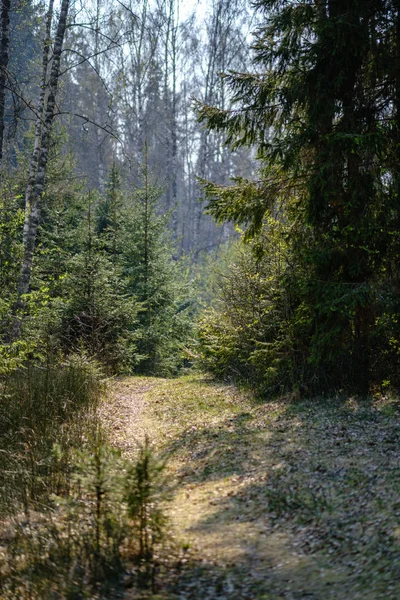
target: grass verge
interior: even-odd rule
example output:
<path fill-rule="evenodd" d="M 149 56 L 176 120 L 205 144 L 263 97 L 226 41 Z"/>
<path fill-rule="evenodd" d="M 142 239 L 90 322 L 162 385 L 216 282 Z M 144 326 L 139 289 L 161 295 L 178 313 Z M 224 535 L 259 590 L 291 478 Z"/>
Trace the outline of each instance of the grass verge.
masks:
<path fill-rule="evenodd" d="M 183 560 L 177 584 L 172 584 L 165 597 L 206 600 L 218 598 L 271 600 L 285 599 L 396 600 L 400 597 L 400 579 L 398 575 L 398 558 L 400 550 L 400 402 L 390 398 L 366 401 L 344 398 L 259 403 L 232 387 L 216 384 L 202 376 L 188 376 L 175 381 L 156 381 L 147 396 L 142 425 L 159 448 L 169 455 L 169 468 L 177 485 L 170 517 L 176 536 L 187 550 L 187 558 Z"/>

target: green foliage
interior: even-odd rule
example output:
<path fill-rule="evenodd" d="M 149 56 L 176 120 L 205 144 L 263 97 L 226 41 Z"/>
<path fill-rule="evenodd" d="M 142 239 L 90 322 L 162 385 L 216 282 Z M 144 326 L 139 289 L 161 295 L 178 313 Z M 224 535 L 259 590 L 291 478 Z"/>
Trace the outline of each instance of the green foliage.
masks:
<path fill-rule="evenodd" d="M 23 196 L 21 182 L 19 177 L 12 177 L 4 171 L 0 179 L 0 340 L 8 334 L 12 321 L 11 308 L 15 301 L 15 283 L 18 279 L 22 254 L 22 227 L 24 218 L 23 203 Z"/>
<path fill-rule="evenodd" d="M 261 180 L 257 181 L 247 180 L 241 177 L 233 178 L 230 186 L 217 185 L 211 182 L 202 180 L 203 187 L 209 200 L 207 210 L 218 222 L 231 221 L 245 227 L 244 236 L 245 241 L 249 241 L 262 230 L 265 214 L 273 212 L 274 207 L 281 197 L 286 198 L 290 193 L 290 189 L 284 183 L 281 172 L 277 168 L 263 169 Z"/>
<path fill-rule="evenodd" d="M 163 464 L 156 459 L 147 442 L 141 449 L 135 462 L 130 463 L 103 441 L 101 433 L 97 430 L 86 449 L 72 451 L 68 489 L 61 495 L 54 495 L 44 512 L 27 513 L 23 519 L 17 517 L 13 523 L 14 528 L 1 562 L 2 578 L 2 598 L 28 598 L 40 600 L 55 598 L 101 598 L 122 590 L 122 576 L 129 566 L 132 576 L 129 584 L 136 588 L 153 587 L 155 582 L 155 550 L 159 548 L 165 530 L 166 522 L 159 504 L 161 498 L 159 490 Z M 53 455 L 58 459 L 62 452 L 57 445 Z"/>
<path fill-rule="evenodd" d="M 173 248 L 168 228 L 169 214 L 161 215 L 157 213 L 157 204 L 162 190 L 150 182 L 148 171 L 144 170 L 142 188 L 137 189 L 134 195 L 130 195 L 121 213 L 119 234 L 118 261 L 128 294 L 135 296 L 140 303 L 141 308 L 138 318 L 138 330 L 140 334 L 137 341 L 137 352 L 142 358 L 137 370 L 144 373 L 166 376 L 176 374 L 183 362 L 182 351 L 185 344 L 190 337 L 192 329 L 193 307 L 192 294 L 184 263 L 173 259 Z"/>
<path fill-rule="evenodd" d="M 296 302 L 290 304 L 292 313 L 287 325 L 291 340 L 288 348 L 284 343 L 283 355 L 296 357 L 299 346 L 307 349 L 299 354 L 305 365 L 307 387 L 318 391 L 346 387 L 366 395 L 372 384 L 379 384 L 381 377 L 399 382 L 398 356 L 389 349 L 396 347 L 398 309 L 392 301 L 392 292 L 398 289 L 398 268 L 393 262 L 399 254 L 398 192 L 399 170 L 398 154 L 400 81 L 391 66 L 398 63 L 399 27 L 398 6 L 383 5 L 380 1 L 297 4 L 262 0 L 258 4 L 261 20 L 255 35 L 254 62 L 260 73 L 230 73 L 223 76 L 235 102 L 232 110 L 223 111 L 207 106 L 200 106 L 199 118 L 212 129 L 225 132 L 231 146 L 256 145 L 261 163 L 259 183 L 237 179 L 226 189 L 206 181 L 205 188 L 210 200 L 208 210 L 219 221 L 228 219 L 245 226 L 245 240 L 255 240 L 257 254 L 269 255 L 276 240 L 269 238 L 268 217 L 273 216 L 286 225 L 286 235 L 292 237 L 287 264 L 295 264 L 299 272 L 289 276 L 285 268 L 278 277 L 281 286 L 286 289 L 289 283 L 295 291 Z M 282 359 L 282 338 L 278 327 L 272 346 L 264 347 L 261 339 L 257 353 L 249 350 L 245 355 L 268 370 Z M 294 366 L 291 359 L 287 364 L 287 379 Z M 274 321 L 265 307 L 265 318 Z M 274 306 L 284 307 L 280 299 Z M 382 32 L 378 42 L 376 31 Z M 236 307 L 240 305 L 238 290 Z"/>
<path fill-rule="evenodd" d="M 191 306 L 190 291 L 184 266 L 172 259 L 173 250 L 168 231 L 169 215 L 157 215 L 157 204 L 161 191 L 145 179 L 144 186 L 134 193 L 123 190 L 118 170 L 114 164 L 104 198 L 92 193 L 85 196 L 73 189 L 55 196 L 42 228 L 31 292 L 26 300 L 24 323 L 24 339 L 37 340 L 53 337 L 53 342 L 66 353 L 82 347 L 103 364 L 108 373 L 137 370 L 162 375 L 175 374 L 183 362 L 182 350 L 191 332 Z"/>
<path fill-rule="evenodd" d="M 26 185 L 29 158 L 21 153 L 19 159 L 22 170 L 5 181 L 1 191 L 0 208 L 6 215 L 0 226 L 0 285 L 3 293 L 0 302 L 0 339 L 8 345 L 3 357 L 10 359 L 10 369 L 18 354 L 22 363 L 27 352 L 41 360 L 43 356 L 42 348 L 50 345 L 65 355 L 82 349 L 101 363 L 108 373 L 131 372 L 138 369 L 160 375 L 176 374 L 183 362 L 182 352 L 191 331 L 192 302 L 185 265 L 173 259 L 174 252 L 168 230 L 170 215 L 158 215 L 157 208 L 162 191 L 150 182 L 150 177 L 145 166 L 142 186 L 128 191 L 115 162 L 110 172 L 104 195 L 83 191 L 83 182 L 75 177 L 75 165 L 72 155 L 62 152 L 67 138 L 64 130 L 56 130 L 53 136 L 41 221 L 32 271 L 30 290 L 18 305 L 18 318 L 22 323 L 22 338 L 11 348 L 13 324 L 15 320 L 17 284 L 20 266 L 23 217 L 23 190 Z"/>
<path fill-rule="evenodd" d="M 195 286 L 196 294 L 195 298 L 198 309 L 203 310 L 208 307 L 213 306 L 218 296 L 218 288 L 221 278 L 229 272 L 232 257 L 235 253 L 238 243 L 238 239 L 231 239 L 214 250 L 208 253 L 202 253 L 196 262 L 190 266 L 190 272 Z"/>
<path fill-rule="evenodd" d="M 97 209 L 96 229 L 99 234 L 106 233 L 108 238 L 109 244 L 108 249 L 109 253 L 115 254 L 117 250 L 117 242 L 118 234 L 121 224 L 121 219 L 124 202 L 121 186 L 121 176 L 114 162 L 110 171 L 104 198 L 101 198 Z"/>
<path fill-rule="evenodd" d="M 251 244 L 238 246 L 231 262 L 229 270 L 220 280 L 218 309 L 209 309 L 199 323 L 199 342 L 200 362 L 207 369 L 224 378 L 232 378 L 251 385 L 260 393 L 277 393 L 302 384 L 305 378 L 305 367 L 307 352 L 301 340 L 294 335 L 294 322 L 304 333 L 310 326 L 309 320 L 302 312 L 300 291 L 304 274 L 299 266 L 291 261 L 290 245 L 286 229 L 280 222 L 270 219 L 265 226 L 268 230 L 268 244 L 264 237 Z M 257 256 L 261 246 L 264 252 Z"/>
<path fill-rule="evenodd" d="M 166 519 L 160 507 L 160 498 L 164 497 L 166 486 L 162 477 L 166 464 L 156 458 L 150 446 L 147 436 L 145 442 L 141 447 L 137 461 L 128 467 L 125 485 L 125 498 L 127 505 L 128 515 L 134 526 L 139 545 L 138 556 L 139 561 L 147 565 L 151 564 L 157 545 L 162 541 L 165 531 Z"/>
<path fill-rule="evenodd" d="M 47 194 L 44 221 L 42 225 L 31 289 L 27 302 L 27 314 L 24 319 L 24 337 L 40 340 L 52 335 L 53 341 L 66 354 L 82 347 L 103 364 L 108 371 L 115 372 L 128 369 L 135 363 L 135 348 L 133 331 L 135 327 L 138 307 L 134 298 L 128 295 L 117 267 L 97 231 L 97 212 L 101 201 L 93 192 L 85 195 L 81 191 L 81 184 L 72 184 L 59 188 L 57 177 L 52 180 L 50 172 L 50 181 Z M 60 166 L 66 176 L 73 173 L 74 163 L 68 156 Z"/>
<path fill-rule="evenodd" d="M 77 347 L 81 344 L 112 372 L 117 372 L 131 367 L 135 359 L 135 338 L 134 331 L 137 318 L 138 306 L 134 298 L 126 292 L 118 272 L 109 259 L 89 241 L 87 247 L 68 261 L 68 272 L 63 283 L 65 291 L 63 299 L 65 303 L 62 313 L 61 336 L 63 347 L 67 350 Z"/>

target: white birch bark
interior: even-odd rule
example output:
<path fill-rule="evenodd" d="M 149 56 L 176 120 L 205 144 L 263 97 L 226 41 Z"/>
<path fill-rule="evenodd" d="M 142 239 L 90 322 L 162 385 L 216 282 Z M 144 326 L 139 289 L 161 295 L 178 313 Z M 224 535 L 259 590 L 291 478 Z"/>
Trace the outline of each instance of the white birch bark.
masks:
<path fill-rule="evenodd" d="M 23 296 L 29 292 L 31 276 L 32 262 L 36 245 L 37 233 L 41 218 L 42 201 L 50 146 L 50 140 L 56 104 L 62 49 L 65 36 L 70 0 L 62 0 L 59 19 L 54 43 L 48 87 L 48 93 L 43 112 L 43 120 L 38 147 L 33 150 L 37 152 L 37 166 L 35 175 L 32 180 L 28 183 L 26 197 L 26 208 L 29 212 L 24 233 L 24 253 L 18 289 L 18 299 L 16 305 L 16 313 L 23 305 Z M 17 316 L 14 322 L 13 335 L 14 339 L 20 335 L 21 321 Z"/>
<path fill-rule="evenodd" d="M 39 153 L 41 143 L 42 127 L 44 115 L 49 59 L 51 44 L 51 29 L 53 16 L 54 0 L 50 0 L 46 17 L 46 25 L 45 38 L 43 47 L 42 64 L 42 68 L 40 84 L 40 93 L 36 109 L 35 135 L 34 142 L 34 147 L 30 163 L 28 183 L 25 192 L 25 209 L 23 233 L 23 243 L 25 248 L 27 238 L 29 231 L 29 223 L 31 208 L 32 194 L 37 173 Z"/>
<path fill-rule="evenodd" d="M 99 190 L 104 195 L 105 189 L 106 170 L 103 157 L 102 141 L 102 136 L 100 128 L 98 126 L 96 129 L 97 157 Z M 95 67 L 98 77 L 101 78 L 100 46 L 99 36 L 100 32 L 100 22 L 101 0 L 97 0 L 96 5 L 96 18 L 95 41 L 95 46 L 94 50 L 95 58 Z M 95 93 L 95 111 L 97 124 L 102 122 L 100 91 L 98 87 Z"/>

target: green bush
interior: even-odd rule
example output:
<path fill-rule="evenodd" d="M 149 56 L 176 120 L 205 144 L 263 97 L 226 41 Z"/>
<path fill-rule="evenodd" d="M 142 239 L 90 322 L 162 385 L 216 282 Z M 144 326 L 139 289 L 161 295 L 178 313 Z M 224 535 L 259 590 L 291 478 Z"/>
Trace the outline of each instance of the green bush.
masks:
<path fill-rule="evenodd" d="M 365 305 L 365 319 L 370 321 L 369 346 L 365 354 L 369 361 L 370 381 L 377 387 L 399 386 L 400 377 L 400 310 L 397 287 L 388 281 L 382 281 L 373 287 L 351 286 L 338 281 L 320 282 L 308 266 L 307 253 L 299 254 L 296 233 L 292 227 L 289 236 L 284 224 L 269 220 L 261 234 L 250 243 L 240 245 L 232 257 L 230 268 L 220 279 L 216 308 L 206 310 L 199 322 L 198 331 L 200 364 L 218 377 L 229 378 L 249 385 L 262 395 L 273 395 L 297 390 L 304 394 L 317 394 L 343 389 L 358 391 L 353 382 L 359 381 L 357 371 L 360 358 L 356 324 L 359 307 Z"/>
<path fill-rule="evenodd" d="M 4 599 L 17 598 L 35 600 L 109 597 L 123 589 L 123 575 L 130 571 L 129 585 L 137 588 L 154 588 L 156 571 L 156 552 L 160 547 L 167 522 L 160 507 L 164 482 L 163 474 L 164 463 L 158 462 L 146 441 L 133 464 L 122 458 L 118 452 L 108 446 L 97 431 L 89 448 L 71 452 L 69 487 L 62 495 L 53 495 L 44 512 L 32 512 L 14 520 L 7 547 L 0 565 L 3 574 L 1 592 Z"/>
<path fill-rule="evenodd" d="M 300 338 L 296 338 L 293 323 L 297 322 L 297 331 L 309 329 L 309 322 L 301 312 L 300 290 L 302 283 L 302 270 L 289 260 L 290 248 L 284 236 L 284 225 L 270 221 L 268 246 L 263 239 L 264 251 L 259 253 L 260 242 L 238 246 L 232 259 L 230 268 L 221 278 L 219 284 L 219 301 L 216 309 L 206 311 L 200 321 L 198 330 L 200 362 L 203 367 L 221 377 L 249 384 L 260 393 L 278 393 L 302 384 L 305 377 L 304 371 L 307 353 Z"/>

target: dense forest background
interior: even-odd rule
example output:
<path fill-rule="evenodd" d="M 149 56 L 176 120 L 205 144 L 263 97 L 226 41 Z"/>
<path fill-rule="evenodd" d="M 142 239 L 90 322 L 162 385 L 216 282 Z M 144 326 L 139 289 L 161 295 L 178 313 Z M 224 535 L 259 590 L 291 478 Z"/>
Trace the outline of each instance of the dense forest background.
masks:
<path fill-rule="evenodd" d="M 196 259 L 200 252 L 212 250 L 229 236 L 229 227 L 216 228 L 211 218 L 204 215 L 201 199 L 203 194 L 195 176 L 210 178 L 225 184 L 233 174 L 250 174 L 252 163 L 248 150 L 232 154 L 223 143 L 224 135 L 211 133 L 198 123 L 193 108 L 193 99 L 224 108 L 229 106 L 229 95 L 220 73 L 228 69 L 243 70 L 248 63 L 247 38 L 251 24 L 251 10 L 237 2 L 209 2 L 185 7 L 177 2 L 110 3 L 100 2 L 71 4 L 61 58 L 60 80 L 55 121 L 60 136 L 64 132 L 62 152 L 73 156 L 75 176 L 85 182 L 87 188 L 104 193 L 112 166 L 116 165 L 123 176 L 126 186 L 137 186 L 145 159 L 150 171 L 162 189 L 159 205 L 162 210 L 171 212 L 171 226 L 176 242 L 176 254 L 191 253 Z M 17 154 L 29 148 L 29 123 L 34 120 L 41 77 L 42 61 L 41 55 L 45 32 L 46 7 L 38 3 L 20 2 L 11 7 L 11 37 L 9 75 L 13 80 L 6 85 L 15 91 L 7 94 L 8 104 L 5 122 L 4 154 L 12 166 L 17 166 Z"/>
<path fill-rule="evenodd" d="M 138 370 L 161 374 L 173 374 L 184 361 L 182 350 L 192 337 L 194 313 L 202 302 L 195 298 L 194 286 L 204 278 L 202 264 L 234 235 L 232 224 L 217 225 L 204 211 L 205 201 L 199 178 L 211 178 L 225 184 L 234 173 L 251 174 L 254 163 L 251 150 L 244 149 L 232 154 L 224 144 L 224 134 L 210 132 L 198 122 L 194 109 L 194 99 L 224 108 L 230 101 L 221 72 L 227 68 L 243 69 L 248 61 L 246 46 L 252 12 L 240 3 L 219 1 L 183 7 L 177 2 L 108 3 L 99 1 L 91 3 L 5 3 L 2 18 L 3 43 L 1 133 L 2 138 L 1 319 L 5 354 L 17 355 L 22 362 L 48 339 L 62 355 L 84 348 L 111 372 Z M 203 299 L 210 295 L 202 281 Z"/>

